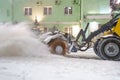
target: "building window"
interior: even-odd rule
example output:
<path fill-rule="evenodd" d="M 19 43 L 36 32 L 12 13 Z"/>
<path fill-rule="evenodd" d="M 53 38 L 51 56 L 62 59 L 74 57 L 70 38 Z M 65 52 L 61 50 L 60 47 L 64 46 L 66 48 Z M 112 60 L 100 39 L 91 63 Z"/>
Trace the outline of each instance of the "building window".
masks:
<path fill-rule="evenodd" d="M 28 16 L 32 15 L 32 8 L 28 7 L 25 7 L 24 10 L 24 15 Z"/>
<path fill-rule="evenodd" d="M 70 27 L 66 27 L 64 31 L 65 31 L 65 33 L 73 34 L 72 33 L 72 28 Z"/>
<path fill-rule="evenodd" d="M 66 15 L 72 14 L 72 7 L 65 7 L 64 10 L 64 14 L 68 14 Z"/>
<path fill-rule="evenodd" d="M 52 15 L 52 7 L 44 7 L 44 15 Z"/>

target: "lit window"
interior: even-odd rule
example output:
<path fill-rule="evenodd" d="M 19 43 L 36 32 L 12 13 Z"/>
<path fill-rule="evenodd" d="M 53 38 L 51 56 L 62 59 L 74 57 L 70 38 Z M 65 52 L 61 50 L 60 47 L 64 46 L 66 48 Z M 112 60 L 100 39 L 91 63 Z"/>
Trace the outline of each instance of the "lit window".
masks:
<path fill-rule="evenodd" d="M 66 15 L 72 14 L 72 7 L 65 7 L 64 10 L 64 14 L 68 14 Z"/>
<path fill-rule="evenodd" d="M 44 7 L 44 15 L 52 15 L 52 7 Z"/>
<path fill-rule="evenodd" d="M 72 33 L 72 28 L 70 27 L 66 27 L 64 31 L 65 31 L 65 33 L 73 34 Z"/>
<path fill-rule="evenodd" d="M 28 16 L 31 15 L 32 15 L 32 8 L 28 7 L 25 7 L 24 10 L 24 15 Z"/>

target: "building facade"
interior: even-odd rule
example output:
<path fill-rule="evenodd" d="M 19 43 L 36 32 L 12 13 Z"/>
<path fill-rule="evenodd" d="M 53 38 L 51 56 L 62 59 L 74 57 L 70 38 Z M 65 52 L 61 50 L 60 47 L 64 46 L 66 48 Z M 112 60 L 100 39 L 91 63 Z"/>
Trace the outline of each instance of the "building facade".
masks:
<path fill-rule="evenodd" d="M 35 23 L 40 30 L 45 31 L 47 31 L 51 29 L 58 29 L 64 32 L 67 32 L 73 34 L 77 34 L 78 30 L 82 27 L 83 29 L 87 22 L 90 22 L 95 21 L 99 23 L 99 24 L 103 24 L 105 22 L 110 19 L 110 0 L 1 0 L 0 7 L 0 22 L 15 22 L 30 21 L 31 23 Z"/>

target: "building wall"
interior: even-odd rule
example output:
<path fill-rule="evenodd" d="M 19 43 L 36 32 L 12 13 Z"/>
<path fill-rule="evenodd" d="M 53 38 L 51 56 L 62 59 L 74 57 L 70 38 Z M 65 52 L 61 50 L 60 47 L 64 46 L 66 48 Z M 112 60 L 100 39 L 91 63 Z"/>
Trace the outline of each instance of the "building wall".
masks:
<path fill-rule="evenodd" d="M 61 4 L 59 5 L 55 5 L 55 0 L 42 0 L 42 4 L 41 5 L 37 5 L 36 3 L 38 0 L 8 0 L 6 1 L 7 0 L 2 0 L 2 4 L 1 2 L 0 5 L 1 13 L 5 15 L 3 16 L 1 15 L 0 17 L 4 17 L 7 22 L 6 18 L 8 18 L 6 17 L 11 18 L 7 16 L 6 11 L 8 10 L 10 11 L 9 15 L 12 16 L 12 11 L 11 13 L 12 7 L 12 5 L 15 7 L 13 7 L 14 21 L 18 21 L 29 20 L 32 18 L 34 19 L 36 15 L 37 16 L 41 15 L 41 16 L 45 18 L 41 21 L 59 21 L 57 22 L 62 21 L 78 21 L 79 19 L 79 5 L 73 5 L 72 2 L 73 4 L 72 0 L 61 0 Z M 51 6 L 53 9 L 52 15 L 48 16 L 44 16 L 43 13 L 43 7 L 45 6 Z M 24 16 L 24 7 L 32 7 L 33 11 L 33 12 L 32 16 Z M 68 6 L 73 7 L 73 14 L 71 15 L 64 15 L 64 7 L 65 7 Z M 3 21 L 1 18 L 0 20 Z M 9 19 L 10 21 L 12 20 L 10 19 Z M 13 1 L 13 5 L 12 2 L 12 1 Z"/>
<path fill-rule="evenodd" d="M 110 3 L 109 0 L 83 0 L 83 6 L 85 7 L 82 8 L 83 12 L 83 16 L 84 16 L 92 14 L 96 14 L 100 15 L 105 14 L 110 14 L 111 12 L 111 10 L 109 4 Z M 93 19 L 102 23 L 106 22 L 106 19 Z M 89 18 L 88 21 L 90 21 Z M 93 20 L 92 18 L 91 20 Z M 109 18 L 108 17 L 108 19 L 109 19 Z"/>
<path fill-rule="evenodd" d="M 11 19 L 11 13 L 10 2 L 5 0 L 2 0 L 2 2 L 0 2 L 0 22 L 4 22 L 12 20 Z"/>
<path fill-rule="evenodd" d="M 84 27 L 86 23 L 94 20 L 100 22 L 100 24 L 104 24 L 103 23 L 108 20 L 106 19 L 87 19 L 86 17 L 87 15 L 102 14 L 110 14 L 109 1 L 110 0 L 76 0 L 76 2 L 72 2 L 75 0 L 61 0 L 60 4 L 55 5 L 55 0 L 1 0 L 0 7 L 0 22 L 14 22 L 29 21 L 34 22 L 36 17 L 39 23 L 40 23 L 39 27 L 57 27 L 61 30 L 66 30 L 64 29 L 70 27 L 71 30 L 72 26 L 79 25 Z M 43 9 L 45 6 L 49 6 L 52 7 L 52 15 L 48 15 L 48 16 L 43 15 Z M 24 13 L 24 8 L 26 7 L 31 7 L 32 9 L 32 15 L 30 16 L 25 16 Z M 73 12 L 72 15 L 65 15 L 64 12 L 64 8 L 67 7 L 72 7 Z M 37 2 L 40 2 L 40 4 L 37 4 Z"/>

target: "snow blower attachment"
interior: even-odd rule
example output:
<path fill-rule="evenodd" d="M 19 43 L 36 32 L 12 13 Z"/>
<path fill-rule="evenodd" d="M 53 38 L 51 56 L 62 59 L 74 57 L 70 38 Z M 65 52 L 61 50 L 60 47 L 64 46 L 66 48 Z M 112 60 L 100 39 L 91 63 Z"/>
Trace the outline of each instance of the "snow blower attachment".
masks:
<path fill-rule="evenodd" d="M 68 38 L 65 38 L 64 34 L 58 31 L 54 31 L 56 32 L 53 32 L 49 33 L 51 32 L 46 33 L 47 35 L 47 37 L 42 41 L 50 47 L 50 49 L 51 53 L 61 55 L 65 55 L 66 54 L 68 49 L 67 48 L 67 41 L 66 43 L 67 39 Z"/>
<path fill-rule="evenodd" d="M 120 20 L 119 16 L 120 14 L 119 14 L 114 17 L 108 22 L 101 26 L 101 28 L 100 28 L 94 32 L 93 32 L 87 37 L 85 36 L 87 35 L 85 35 L 89 25 L 89 22 L 87 25 L 85 29 L 86 30 L 81 29 L 78 34 L 76 38 L 72 39 L 74 38 L 69 34 L 65 34 L 59 33 L 52 35 L 47 41 L 47 45 L 48 43 L 51 49 L 52 54 L 53 53 L 65 55 L 67 51 L 68 52 L 77 52 L 78 50 L 83 51 L 85 51 L 91 47 L 92 39 L 98 35 L 102 33 L 106 35 L 102 36 L 94 42 L 93 48 L 95 53 L 101 58 L 105 60 L 119 60 L 120 58 Z"/>

